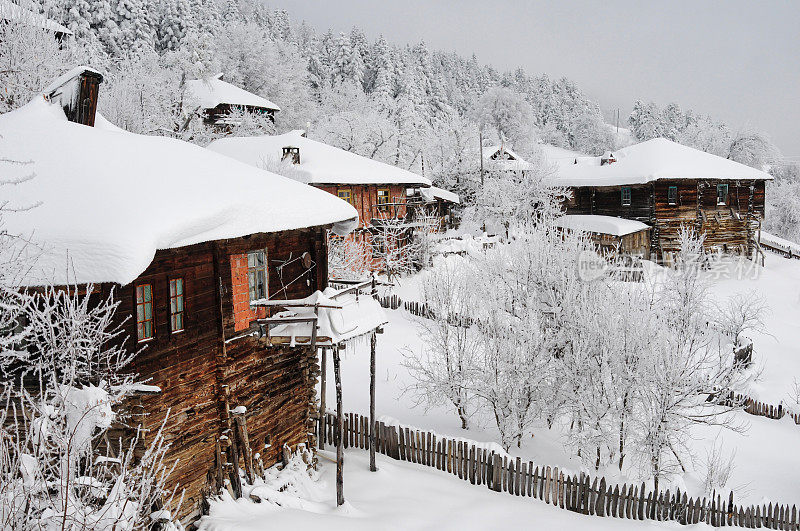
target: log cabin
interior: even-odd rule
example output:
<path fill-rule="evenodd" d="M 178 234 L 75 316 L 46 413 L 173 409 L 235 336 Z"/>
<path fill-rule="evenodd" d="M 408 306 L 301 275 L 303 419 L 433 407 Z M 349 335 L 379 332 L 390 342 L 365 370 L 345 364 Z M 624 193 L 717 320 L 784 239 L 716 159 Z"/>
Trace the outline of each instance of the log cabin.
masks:
<path fill-rule="evenodd" d="M 36 175 L 6 190 L 9 204 L 39 206 L 4 216 L 5 227 L 11 234 L 26 234 L 41 252 L 23 281 L 23 286 L 94 286 L 89 292 L 99 297 L 113 296 L 119 304 L 115 318 L 122 328 L 125 348 L 138 353 L 128 371 L 161 391 L 131 400 L 126 404 L 140 426 L 154 434 L 166 417 L 167 464 L 177 463 L 167 483 L 186 493 L 179 517 L 189 523 L 199 514 L 202 498 L 215 465 L 215 443 L 231 423 L 231 409 L 244 405 L 251 444 L 268 465 L 278 460 L 284 444 L 294 450 L 300 444 L 312 444 L 317 360 L 310 346 L 270 345 L 259 334 L 258 320 L 267 310 L 251 307 L 250 300 L 301 298 L 327 287 L 327 231 L 345 234 L 356 225 L 357 213 L 349 203 L 304 184 L 238 162 L 186 142 L 162 137 L 149 137 L 122 131 L 96 113 L 97 86 L 102 78 L 94 69 L 77 68 L 58 79 L 51 89 L 21 108 L 0 116 L 0 136 L 5 158 L 29 162 L 20 171 Z M 93 114 L 70 108 L 77 105 Z"/>
<path fill-rule="evenodd" d="M 610 216 L 639 221 L 650 226 L 650 252 L 653 259 L 669 261 L 678 248 L 678 235 L 682 226 L 688 226 L 704 236 L 706 250 L 752 256 L 756 245 L 756 234 L 765 212 L 765 185 L 772 177 L 764 172 L 724 158 L 675 143 L 663 138 L 657 138 L 596 157 L 566 157 L 556 161 L 557 169 L 556 183 L 567 188 L 571 193 L 564 206 L 567 214 Z"/>
<path fill-rule="evenodd" d="M 247 137 L 231 137 L 215 140 L 207 148 L 256 167 L 273 167 L 282 163 L 291 167 L 282 171 L 297 180 L 325 191 L 349 203 L 358 211 L 360 221 L 358 229 L 349 237 L 362 244 L 368 254 L 376 256 L 382 252 L 381 227 L 384 220 L 406 220 L 408 213 L 407 195 L 415 190 L 431 187 L 431 181 L 410 171 L 364 157 L 348 151 L 308 138 L 303 130 L 297 130 L 282 135 Z M 379 262 L 373 260 L 371 266 L 373 270 L 380 268 Z"/>
<path fill-rule="evenodd" d="M 184 106 L 192 110 L 199 108 L 203 114 L 204 122 L 219 129 L 224 129 L 233 124 L 231 114 L 235 109 L 255 115 L 264 115 L 274 122 L 274 115 L 281 110 L 277 105 L 267 99 L 247 91 L 223 80 L 223 74 L 221 73 L 209 78 L 192 80 L 186 82 Z"/>

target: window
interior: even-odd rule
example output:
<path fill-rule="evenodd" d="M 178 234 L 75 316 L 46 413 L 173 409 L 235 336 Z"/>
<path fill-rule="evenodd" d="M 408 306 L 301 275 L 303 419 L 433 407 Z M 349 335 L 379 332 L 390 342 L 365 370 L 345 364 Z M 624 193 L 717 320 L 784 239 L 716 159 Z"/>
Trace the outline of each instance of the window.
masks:
<path fill-rule="evenodd" d="M 677 186 L 669 186 L 668 191 L 668 204 L 671 205 L 677 205 Z"/>
<path fill-rule="evenodd" d="M 631 204 L 631 188 L 629 187 L 622 187 L 621 192 L 621 202 L 622 206 L 630 206 Z"/>
<path fill-rule="evenodd" d="M 154 337 L 153 311 L 153 292 L 151 284 L 143 284 L 136 287 L 136 305 L 137 327 L 137 333 L 138 341 L 142 341 L 150 339 Z"/>
<path fill-rule="evenodd" d="M 350 189 L 339 189 L 337 193 L 337 196 L 341 199 L 353 205 L 353 203 Z"/>
<path fill-rule="evenodd" d="M 717 184 L 717 205 L 724 205 L 728 203 L 728 184 Z"/>
<path fill-rule="evenodd" d="M 184 282 L 183 278 L 171 279 L 169 284 L 170 296 L 170 316 L 171 332 L 176 333 L 184 330 Z"/>
<path fill-rule="evenodd" d="M 267 274 L 266 255 L 265 251 L 261 250 L 248 253 L 248 273 L 249 295 L 250 300 L 264 299 L 268 297 L 267 288 Z"/>
<path fill-rule="evenodd" d="M 378 212 L 388 212 L 388 206 L 380 206 L 383 205 L 388 205 L 389 201 L 389 189 L 379 189 L 377 192 L 377 196 Z"/>

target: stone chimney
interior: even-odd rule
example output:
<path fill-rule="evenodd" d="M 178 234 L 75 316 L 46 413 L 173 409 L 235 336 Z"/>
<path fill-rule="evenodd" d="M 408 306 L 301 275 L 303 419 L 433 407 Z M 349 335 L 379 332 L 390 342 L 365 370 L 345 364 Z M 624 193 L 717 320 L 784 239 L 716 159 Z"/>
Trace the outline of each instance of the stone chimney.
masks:
<path fill-rule="evenodd" d="M 99 92 L 99 86 L 103 79 L 102 74 L 88 67 L 77 67 L 57 79 L 45 89 L 44 94 L 51 103 L 58 104 L 63 110 L 69 121 L 89 126 L 94 126 Z"/>
<path fill-rule="evenodd" d="M 290 158 L 292 163 L 299 165 L 300 163 L 300 151 L 299 147 L 287 146 L 283 148 L 282 160 L 287 160 L 285 159 Z"/>

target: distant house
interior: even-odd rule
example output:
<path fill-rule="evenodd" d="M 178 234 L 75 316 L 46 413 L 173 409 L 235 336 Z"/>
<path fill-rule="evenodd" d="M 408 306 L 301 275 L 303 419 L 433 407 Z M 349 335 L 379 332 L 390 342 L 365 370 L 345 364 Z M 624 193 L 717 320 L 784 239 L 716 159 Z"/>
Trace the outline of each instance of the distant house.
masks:
<path fill-rule="evenodd" d="M 355 236 L 367 244 L 375 243 L 373 251 L 379 254 L 381 242 L 373 238 L 387 220 L 405 220 L 408 213 L 407 191 L 431 187 L 430 180 L 407 170 L 367 158 L 327 144 L 306 138 L 303 131 L 293 131 L 282 135 L 249 137 L 232 137 L 215 140 L 207 148 L 256 167 L 262 167 L 266 164 L 287 160 L 295 166 L 294 178 L 325 191 L 351 204 L 359 213 L 359 229 Z"/>
<path fill-rule="evenodd" d="M 17 23 L 32 27 L 39 28 L 51 32 L 59 41 L 65 37 L 74 33 L 66 27 L 42 15 L 24 7 L 17 2 L 10 0 L 0 0 L 0 23 Z"/>
<path fill-rule="evenodd" d="M 273 345 L 260 337 L 258 319 L 266 316 L 266 308 L 251 306 L 251 300 L 304 298 L 328 286 L 326 233 L 331 230 L 344 234 L 355 225 L 356 209 L 313 187 L 261 170 L 179 140 L 138 135 L 119 130 L 94 111 L 101 78 L 93 69 L 79 68 L 58 79 L 47 92 L 20 109 L 0 115 L 3 157 L 30 162 L 36 178 L 7 189 L 3 199 L 17 205 L 40 204 L 36 208 L 4 216 L 4 231 L 29 235 L 41 254 L 23 281 L 26 286 L 94 284 L 94 293 L 104 298 L 113 293 L 119 304 L 116 317 L 123 328 L 125 345 L 130 352 L 140 351 L 129 370 L 161 391 L 135 399 L 148 415 L 140 419 L 147 444 L 169 411 L 166 427 L 167 465 L 177 462 L 167 486 L 186 490 L 180 517 L 186 521 L 199 513 L 203 491 L 215 469 L 215 444 L 231 423 L 231 408 L 244 405 L 250 443 L 268 465 L 277 461 L 285 444 L 293 450 L 309 440 L 309 423 L 315 414 L 316 357 L 310 345 Z"/>
<path fill-rule="evenodd" d="M 223 127 L 231 125 L 231 113 L 235 110 L 267 116 L 274 122 L 274 114 L 281 110 L 278 106 L 267 99 L 240 88 L 223 80 L 223 74 L 219 74 L 210 78 L 187 81 L 185 94 L 186 98 L 185 106 L 197 106 L 202 110 L 206 123 Z"/>
<path fill-rule="evenodd" d="M 442 231 L 455 227 L 455 221 L 453 211 L 453 207 L 459 204 L 460 200 L 458 194 L 438 187 L 431 186 L 427 188 L 408 189 L 408 206 L 413 216 L 418 218 L 422 215 L 436 218 L 437 224 L 437 229 Z"/>
<path fill-rule="evenodd" d="M 499 145 L 491 145 L 483 147 L 483 153 L 484 165 L 486 169 L 513 170 L 527 170 L 530 164 L 508 146 L 501 144 Z"/>
<path fill-rule="evenodd" d="M 557 161 L 558 174 L 557 183 L 571 190 L 573 196 L 565 202 L 566 214 L 611 216 L 639 221 L 650 226 L 650 251 L 655 259 L 668 259 L 678 248 L 678 236 L 681 226 L 688 226 L 704 235 L 706 248 L 730 253 L 753 254 L 756 243 L 755 234 L 764 215 L 765 184 L 772 177 L 765 172 L 661 138 L 657 138 L 596 157 L 564 157 Z"/>

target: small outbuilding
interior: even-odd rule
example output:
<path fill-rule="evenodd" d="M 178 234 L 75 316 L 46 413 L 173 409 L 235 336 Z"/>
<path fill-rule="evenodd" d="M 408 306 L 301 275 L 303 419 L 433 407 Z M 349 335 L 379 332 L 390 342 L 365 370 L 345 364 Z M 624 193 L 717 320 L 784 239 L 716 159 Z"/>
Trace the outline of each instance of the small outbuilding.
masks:
<path fill-rule="evenodd" d="M 255 115 L 264 115 L 274 122 L 274 114 L 280 111 L 279 107 L 269 100 L 245 90 L 223 80 L 223 74 L 219 73 L 215 77 L 186 81 L 186 99 L 185 106 L 192 107 L 198 107 L 202 110 L 206 123 L 224 128 L 231 125 L 231 113 L 237 109 Z"/>
<path fill-rule="evenodd" d="M 563 230 L 587 233 L 601 253 L 618 254 L 646 259 L 650 259 L 650 227 L 646 224 L 638 221 L 609 216 L 597 215 L 565 215 L 556 220 L 555 225 Z"/>

